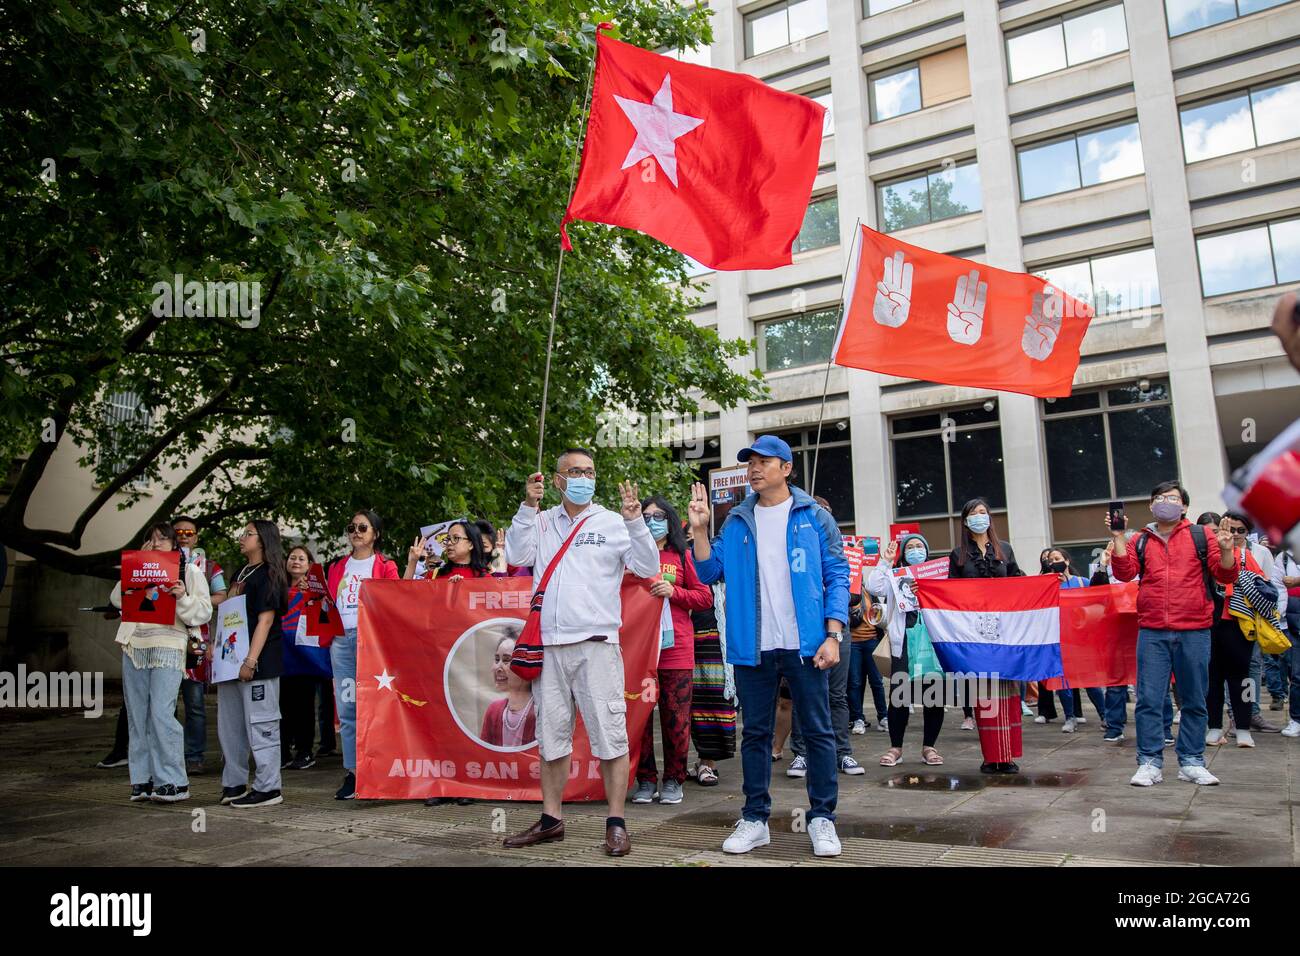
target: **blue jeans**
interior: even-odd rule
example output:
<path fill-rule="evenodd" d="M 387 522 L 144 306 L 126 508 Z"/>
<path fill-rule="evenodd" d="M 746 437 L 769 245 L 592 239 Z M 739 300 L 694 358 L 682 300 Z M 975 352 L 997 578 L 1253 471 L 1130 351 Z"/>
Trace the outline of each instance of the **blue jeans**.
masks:
<path fill-rule="evenodd" d="M 1137 744 L 1137 763 L 1151 762 L 1157 767 L 1163 766 L 1163 741 L 1168 733 L 1166 719 L 1172 720 L 1169 681 L 1171 671 L 1178 683 L 1182 705 L 1176 752 L 1180 766 L 1204 766 L 1204 749 L 1208 718 L 1206 703 L 1210 647 L 1210 629 L 1186 630 L 1159 630 L 1139 628 L 1137 655 L 1138 677 L 1135 717 Z"/>
<path fill-rule="evenodd" d="M 852 642 L 851 659 L 848 686 L 848 703 L 851 721 L 865 720 L 864 703 L 865 688 L 869 685 L 872 693 L 874 707 L 878 723 L 885 720 L 887 715 L 887 707 L 884 688 L 884 682 L 872 655 L 882 638 L 878 638 L 868 641 Z"/>
<path fill-rule="evenodd" d="M 833 821 L 838 793 L 835 735 L 831 724 L 828 673 L 813 666 L 811 658 L 802 660 L 796 650 L 762 651 L 758 666 L 734 666 L 736 688 L 742 714 L 743 728 L 741 751 L 745 803 L 742 812 L 743 819 L 766 823 L 771 813 L 770 786 L 776 698 L 780 678 L 784 676 L 790 689 L 794 711 L 798 714 L 807 752 L 808 768 L 806 782 L 810 803 L 809 819 L 820 817 Z"/>
<path fill-rule="evenodd" d="M 1288 674 L 1289 678 L 1288 713 L 1290 719 L 1300 721 L 1300 652 L 1296 652 L 1293 647 L 1284 658 L 1289 657 Z M 1293 611 L 1289 605 L 1287 619 L 1288 625 L 1287 636 L 1293 643 L 1300 643 L 1300 606 Z"/>
<path fill-rule="evenodd" d="M 1095 709 L 1100 720 L 1106 721 L 1106 709 L 1105 694 L 1103 689 L 1095 688 L 1085 688 L 1084 691 Z M 1076 712 L 1082 713 L 1081 703 Z"/>
<path fill-rule="evenodd" d="M 183 730 L 176 716 L 176 702 L 183 671 L 173 667 L 137 668 L 129 656 L 124 653 L 122 667 L 123 688 L 129 726 L 128 760 L 130 781 L 134 785 L 152 782 L 155 788 L 170 784 L 179 787 L 188 786 L 183 753 Z"/>
<path fill-rule="evenodd" d="M 1291 648 L 1279 655 L 1267 654 L 1263 655 L 1263 667 L 1264 681 L 1273 699 L 1278 700 L 1286 699 L 1288 695 L 1288 681 L 1293 653 Z M 1288 630 L 1286 634 L 1288 638 L 1292 638 L 1292 632 Z"/>
<path fill-rule="evenodd" d="M 1105 688 L 1104 693 L 1093 689 L 1088 690 L 1090 698 L 1101 713 L 1106 726 L 1106 737 L 1123 733 L 1127 720 L 1127 686 Z M 1164 740 L 1172 737 L 1172 724 L 1174 712 L 1172 692 L 1167 690 L 1162 710 L 1164 733 Z M 1099 697 L 1102 702 L 1098 705 Z"/>
<path fill-rule="evenodd" d="M 346 770 L 354 772 L 356 767 L 356 659 L 357 629 L 347 629 L 343 636 L 334 638 L 330 645 L 330 654 L 334 684 L 336 689 L 337 707 L 343 753 L 343 764 Z"/>
<path fill-rule="evenodd" d="M 1251 705 L 1252 718 L 1260 713 L 1259 701 L 1262 691 L 1262 685 L 1263 656 L 1258 642 L 1252 642 L 1249 676 L 1253 695 Z"/>
<path fill-rule="evenodd" d="M 190 761 L 203 761 L 206 739 L 205 683 L 183 678 L 181 684 L 181 694 L 183 699 L 185 715 L 184 728 L 184 740 L 185 760 Z"/>

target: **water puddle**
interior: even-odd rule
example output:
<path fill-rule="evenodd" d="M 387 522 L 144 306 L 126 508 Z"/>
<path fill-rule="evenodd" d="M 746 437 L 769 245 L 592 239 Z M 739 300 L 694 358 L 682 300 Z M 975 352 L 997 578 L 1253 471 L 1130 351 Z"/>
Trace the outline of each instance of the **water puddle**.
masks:
<path fill-rule="evenodd" d="M 970 791 L 996 787 L 1051 787 L 1055 788 L 1076 786 L 1086 780 L 1085 773 L 1068 771 L 1063 773 L 963 774 L 932 772 L 908 772 L 894 775 L 883 780 L 880 785 L 888 789 L 944 791 Z"/>

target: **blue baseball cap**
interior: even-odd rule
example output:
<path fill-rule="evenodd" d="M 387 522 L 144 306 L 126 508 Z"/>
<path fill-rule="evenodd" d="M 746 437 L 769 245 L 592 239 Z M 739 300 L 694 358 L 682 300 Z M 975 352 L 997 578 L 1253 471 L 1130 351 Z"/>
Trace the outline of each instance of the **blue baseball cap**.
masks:
<path fill-rule="evenodd" d="M 751 456 L 756 454 L 767 457 L 775 457 L 787 462 L 792 462 L 792 453 L 790 447 L 785 441 L 774 435 L 762 435 L 750 446 L 740 450 L 737 455 L 737 460 L 742 463 L 748 461 Z"/>

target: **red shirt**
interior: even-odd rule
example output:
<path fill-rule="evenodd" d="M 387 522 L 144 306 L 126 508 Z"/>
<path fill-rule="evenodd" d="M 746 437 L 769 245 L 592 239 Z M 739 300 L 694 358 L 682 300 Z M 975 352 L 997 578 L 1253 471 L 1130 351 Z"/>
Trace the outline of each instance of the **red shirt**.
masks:
<path fill-rule="evenodd" d="M 1167 542 L 1148 528 L 1138 534 L 1147 536 L 1144 558 L 1144 572 L 1140 580 L 1137 605 L 1139 627 L 1156 630 L 1194 630 L 1211 628 L 1215 608 L 1206 591 L 1204 576 L 1190 529 L 1192 524 L 1185 517 L 1173 530 Z M 1226 585 L 1236 579 L 1236 567 L 1224 569 L 1220 565 L 1220 550 L 1213 529 L 1206 527 L 1207 556 L 1206 563 L 1214 579 Z M 1111 566 L 1115 579 L 1124 582 L 1133 580 L 1138 574 L 1135 537 L 1127 542 L 1125 555 L 1113 555 Z"/>
<path fill-rule="evenodd" d="M 673 595 L 669 599 L 674 631 L 674 645 L 661 651 L 658 667 L 662 669 L 692 669 L 694 665 L 694 628 L 691 618 L 691 611 L 707 609 L 713 607 L 713 596 L 711 588 L 699 580 L 691 554 L 687 550 L 684 568 L 681 555 L 670 549 L 662 549 L 660 553 L 661 575 L 665 572 L 675 576 Z"/>

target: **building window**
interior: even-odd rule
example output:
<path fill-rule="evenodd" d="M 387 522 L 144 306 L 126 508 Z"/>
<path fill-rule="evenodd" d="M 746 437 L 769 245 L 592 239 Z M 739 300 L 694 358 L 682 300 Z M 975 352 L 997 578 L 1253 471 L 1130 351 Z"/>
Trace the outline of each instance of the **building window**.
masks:
<path fill-rule="evenodd" d="M 807 313 L 758 324 L 758 351 L 759 367 L 769 372 L 809 365 L 825 363 L 829 360 L 838 326 L 838 309 Z"/>
<path fill-rule="evenodd" d="M 990 410 L 981 405 L 895 417 L 890 422 L 896 521 L 905 522 L 919 521 L 933 551 L 952 546 L 962 505 L 974 497 L 984 497 L 993 510 L 1005 510 L 1006 504 L 1000 425 L 996 404 Z"/>
<path fill-rule="evenodd" d="M 1089 503 L 1103 505 L 1111 499 L 1146 499 L 1151 487 L 1159 481 L 1178 479 L 1178 471 L 1168 381 L 1142 381 L 1091 392 L 1076 393 L 1067 398 L 1043 401 L 1041 405 L 1048 472 L 1049 495 L 1052 505 Z"/>
<path fill-rule="evenodd" d="M 1174 37 L 1279 5 L 1289 0 L 1166 0 L 1166 7 L 1169 36 Z"/>
<path fill-rule="evenodd" d="M 849 422 L 842 420 L 837 422 L 824 422 L 821 429 L 820 452 L 817 456 L 815 494 L 826 499 L 830 504 L 832 514 L 838 525 L 847 533 L 852 532 L 855 520 L 853 493 L 853 474 Z M 818 430 L 815 426 L 778 435 L 791 446 L 793 464 L 792 483 L 805 490 L 809 489 L 812 482 Z"/>
<path fill-rule="evenodd" d="M 865 0 L 865 15 L 869 17 L 912 3 L 915 0 Z"/>
<path fill-rule="evenodd" d="M 710 66 L 711 62 L 710 48 L 705 44 L 691 49 L 679 49 L 675 50 L 663 49 L 657 51 L 662 55 L 687 63 L 705 66 Z"/>
<path fill-rule="evenodd" d="M 142 405 L 140 396 L 131 390 L 109 394 L 105 399 L 100 413 L 107 428 L 105 440 L 97 448 L 95 462 L 97 477 L 106 485 L 135 463 L 138 455 L 144 452 L 152 433 L 154 417 L 150 410 Z M 148 478 L 143 475 L 126 486 L 133 490 L 144 490 L 149 486 Z"/>
<path fill-rule="evenodd" d="M 1203 294 L 1207 297 L 1228 293 L 1267 287 L 1300 280 L 1300 219 L 1287 219 L 1260 225 L 1245 229 L 1198 238 L 1197 244 Z"/>
<path fill-rule="evenodd" d="M 970 80 L 965 46 L 961 46 L 925 57 L 920 60 L 870 77 L 871 121 L 878 122 L 965 97 L 970 96 Z"/>
<path fill-rule="evenodd" d="M 1143 174 L 1144 169 L 1140 138 L 1137 122 L 1124 124 L 1075 134 L 1060 140 L 1025 147 L 1017 151 L 1023 201 Z"/>
<path fill-rule="evenodd" d="M 978 166 L 973 161 L 955 166 L 948 166 L 878 186 L 878 206 L 884 233 L 892 232 L 927 223 L 980 211 L 982 206 Z"/>
<path fill-rule="evenodd" d="M 721 467 L 720 448 L 720 439 L 716 437 L 699 438 L 700 446 L 693 448 L 682 445 L 674 446 L 672 452 L 674 461 L 687 466 L 691 469 L 695 480 L 708 486 L 708 473 L 712 469 Z M 678 510 L 684 521 L 687 516 L 684 510 Z"/>
<path fill-rule="evenodd" d="M 839 240 L 838 200 L 836 194 L 812 200 L 808 206 L 804 221 L 791 250 L 796 253 L 804 252 L 837 244 Z"/>
<path fill-rule="evenodd" d="M 1076 299 L 1091 306 L 1097 316 L 1139 312 L 1161 304 L 1157 270 L 1153 247 L 1092 258 L 1079 262 L 1058 264 L 1034 270 L 1034 274 Z"/>
<path fill-rule="evenodd" d="M 788 0 L 745 17 L 746 56 L 750 57 L 784 47 L 811 36 L 826 32 L 827 26 L 825 0 Z"/>
<path fill-rule="evenodd" d="M 1180 116 L 1186 162 L 1190 163 L 1291 139 L 1300 135 L 1296 119 L 1300 114 L 1300 80 L 1293 80 L 1285 83 L 1253 88 L 1228 97 L 1180 109 Z"/>
<path fill-rule="evenodd" d="M 824 106 L 826 111 L 823 120 L 823 137 L 834 135 L 834 122 L 832 93 L 829 89 L 816 94 L 809 94 L 809 98 L 818 103 Z"/>
<path fill-rule="evenodd" d="M 1123 3 L 1117 3 L 1083 12 L 1040 22 L 1022 31 L 1009 35 L 1006 41 L 1008 67 L 1011 83 L 1050 73 L 1129 49 Z"/>

